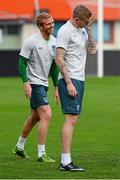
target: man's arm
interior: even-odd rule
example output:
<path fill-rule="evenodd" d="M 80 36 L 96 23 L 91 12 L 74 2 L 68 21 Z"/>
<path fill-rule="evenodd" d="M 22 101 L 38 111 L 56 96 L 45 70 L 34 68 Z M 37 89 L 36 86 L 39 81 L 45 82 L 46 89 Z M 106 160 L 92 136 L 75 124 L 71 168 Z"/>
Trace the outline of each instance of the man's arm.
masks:
<path fill-rule="evenodd" d="M 56 64 L 54 60 L 53 62 L 50 70 L 50 74 L 55 88 L 56 87 L 58 86 L 58 69 Z"/>
<path fill-rule="evenodd" d="M 28 58 L 27 60 L 25 57 L 21 56 L 19 56 L 19 73 L 21 78 L 24 84 L 24 82 L 27 82 L 28 78 L 27 80 L 27 75 L 26 70 Z"/>
<path fill-rule="evenodd" d="M 56 64 L 57 64 L 59 69 L 65 80 L 66 84 L 67 84 L 71 83 L 71 79 L 69 78 L 68 71 L 64 63 L 64 56 L 65 50 L 62 48 L 57 48 L 56 53 Z"/>
<path fill-rule="evenodd" d="M 20 76 L 24 84 L 24 88 L 25 96 L 28 98 L 32 97 L 31 96 L 31 87 L 28 81 L 26 70 L 27 64 L 28 59 L 22 56 L 20 56 L 19 59 L 19 70 Z"/>
<path fill-rule="evenodd" d="M 55 62 L 55 60 L 54 60 L 51 67 L 50 72 L 51 77 L 55 88 L 54 91 L 54 99 L 58 104 L 59 99 L 58 86 L 58 70 L 57 66 Z"/>
<path fill-rule="evenodd" d="M 86 30 L 88 34 L 88 40 L 87 45 L 87 49 L 90 54 L 95 54 L 96 52 L 96 43 L 93 36 L 92 32 L 91 27 L 87 27 Z"/>
<path fill-rule="evenodd" d="M 92 31 L 92 25 L 94 22 L 96 18 L 96 15 L 94 14 L 90 17 L 89 22 L 88 24 L 85 28 L 88 34 L 88 38 L 87 47 L 89 53 L 91 54 L 95 54 L 96 52 L 96 43 L 93 36 Z"/>
<path fill-rule="evenodd" d="M 67 67 L 65 65 L 64 60 L 64 56 L 65 50 L 62 48 L 57 48 L 56 53 L 56 64 L 57 64 L 59 69 L 61 73 L 64 78 L 65 81 L 67 85 L 68 94 L 73 97 L 75 97 L 77 93 L 76 89 L 71 80 L 69 76 Z"/>

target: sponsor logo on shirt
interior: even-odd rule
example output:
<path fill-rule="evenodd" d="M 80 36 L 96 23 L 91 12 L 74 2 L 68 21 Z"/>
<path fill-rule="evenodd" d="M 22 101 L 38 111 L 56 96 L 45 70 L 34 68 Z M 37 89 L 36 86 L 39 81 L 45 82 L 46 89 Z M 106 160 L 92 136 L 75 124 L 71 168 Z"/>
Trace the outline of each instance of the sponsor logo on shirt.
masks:
<path fill-rule="evenodd" d="M 41 48 L 43 47 L 38 47 L 39 50 L 43 49 Z"/>

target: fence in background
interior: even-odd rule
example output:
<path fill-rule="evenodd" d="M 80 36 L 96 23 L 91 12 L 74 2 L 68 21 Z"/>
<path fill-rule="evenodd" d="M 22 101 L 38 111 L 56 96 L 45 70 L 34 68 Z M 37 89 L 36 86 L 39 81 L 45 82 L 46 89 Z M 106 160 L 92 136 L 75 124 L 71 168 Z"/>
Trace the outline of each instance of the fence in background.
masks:
<path fill-rule="evenodd" d="M 0 51 L 0 76 L 3 77 L 12 77 L 19 76 L 18 67 L 18 65 L 19 51 L 10 51 L 4 50 L 6 51 Z M 104 51 L 104 64 L 103 62 L 104 68 L 104 75 L 107 76 L 120 76 L 120 51 Z M 96 76 L 97 76 L 97 54 L 95 55 L 88 55 L 86 65 L 86 75 L 91 76 L 91 75 Z"/>

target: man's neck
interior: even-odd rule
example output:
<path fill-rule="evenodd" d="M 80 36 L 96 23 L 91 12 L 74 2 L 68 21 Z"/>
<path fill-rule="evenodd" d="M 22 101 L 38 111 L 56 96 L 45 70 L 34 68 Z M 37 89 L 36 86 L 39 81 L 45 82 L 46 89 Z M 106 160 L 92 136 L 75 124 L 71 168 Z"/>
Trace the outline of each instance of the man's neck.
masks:
<path fill-rule="evenodd" d="M 50 38 L 50 34 L 47 34 L 42 31 L 41 32 L 41 33 L 43 37 L 45 40 L 49 40 Z"/>

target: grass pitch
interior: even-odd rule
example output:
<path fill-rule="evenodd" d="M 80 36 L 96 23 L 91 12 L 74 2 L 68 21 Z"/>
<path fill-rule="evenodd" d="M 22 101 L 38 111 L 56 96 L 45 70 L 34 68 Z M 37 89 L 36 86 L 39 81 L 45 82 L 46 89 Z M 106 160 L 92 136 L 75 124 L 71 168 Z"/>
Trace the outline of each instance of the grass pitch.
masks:
<path fill-rule="evenodd" d="M 19 136 L 21 129 L 23 123 L 30 111 L 29 106 L 29 102 L 24 96 L 22 84 L 21 80 L 18 78 L 1 78 L 0 81 L 0 178 L 5 179 L 99 179 L 120 179 L 120 77 L 106 77 L 101 79 L 93 78 L 87 78 L 85 84 L 85 92 L 83 102 L 83 106 L 81 115 L 75 128 L 72 146 L 72 158 L 76 165 L 80 165 L 88 170 L 84 173 L 76 172 L 60 172 L 58 168 L 60 161 L 60 134 L 64 118 L 61 112 L 60 104 L 56 105 L 53 99 L 53 87 L 50 79 L 49 97 L 50 103 L 53 110 L 53 115 L 51 123 L 49 129 L 47 139 L 46 149 L 48 154 L 56 160 L 56 163 L 40 163 L 36 161 L 37 155 L 37 126 L 33 129 L 27 141 L 25 149 L 28 154 L 31 158 L 30 160 L 26 159 L 21 159 L 15 156 L 10 152 L 11 148 L 15 145 Z"/>

